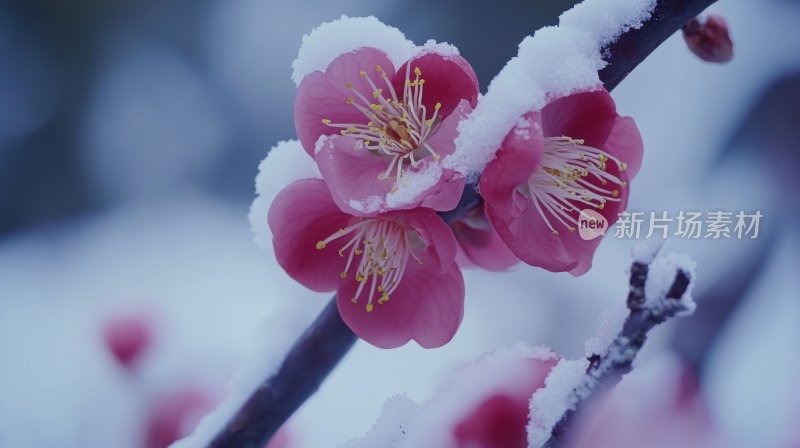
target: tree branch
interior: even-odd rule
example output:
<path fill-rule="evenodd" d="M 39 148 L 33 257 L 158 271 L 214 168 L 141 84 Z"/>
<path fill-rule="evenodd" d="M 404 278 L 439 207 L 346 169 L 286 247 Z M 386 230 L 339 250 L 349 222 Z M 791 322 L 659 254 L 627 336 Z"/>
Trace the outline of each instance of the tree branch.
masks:
<path fill-rule="evenodd" d="M 648 334 L 655 326 L 680 313 L 692 311 L 683 298 L 692 280 L 692 274 L 687 269 L 679 267 L 675 269 L 673 282 L 662 298 L 648 298 L 645 294 L 645 286 L 650 270 L 648 264 L 638 261 L 631 264 L 630 287 L 626 305 L 630 311 L 619 334 L 613 340 L 603 354 L 593 354 L 587 358 L 590 363 L 581 381 L 571 392 L 569 401 L 570 406 L 552 428 L 549 439 L 542 448 L 558 448 L 568 440 L 577 415 L 586 403 L 592 400 L 599 392 L 608 390 L 615 386 L 625 374 L 631 371 L 633 360 L 645 342 Z"/>
<path fill-rule="evenodd" d="M 319 387 L 323 381 L 349 350 L 356 340 L 356 336 L 341 320 L 334 297 L 291 349 L 277 372 L 262 383 L 211 443 L 209 447 L 220 448 L 262 448 L 281 426 Z"/>
<path fill-rule="evenodd" d="M 314 393 L 330 372 L 347 353 L 357 338 L 339 317 L 334 298 L 290 350 L 278 371 L 262 383 L 211 443 L 210 447 L 228 447 L 261 448 L 302 403 Z M 663 41 L 716 0 L 659 0 L 652 17 L 640 29 L 628 31 L 607 49 L 609 53 L 608 64 L 598 75 L 608 91 L 612 90 Z M 448 224 L 474 207 L 483 203 L 474 186 L 467 186 L 458 207 L 454 210 L 441 215 Z"/>

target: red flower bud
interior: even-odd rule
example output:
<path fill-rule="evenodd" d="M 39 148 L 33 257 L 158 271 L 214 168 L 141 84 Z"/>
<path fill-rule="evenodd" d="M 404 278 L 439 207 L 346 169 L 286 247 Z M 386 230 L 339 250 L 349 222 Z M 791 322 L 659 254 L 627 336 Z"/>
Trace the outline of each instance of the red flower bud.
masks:
<path fill-rule="evenodd" d="M 733 44 L 730 37 L 727 22 L 721 16 L 715 15 L 709 15 L 706 19 L 695 18 L 688 22 L 683 28 L 683 36 L 690 50 L 701 59 L 708 62 L 721 63 L 728 63 L 733 57 Z"/>

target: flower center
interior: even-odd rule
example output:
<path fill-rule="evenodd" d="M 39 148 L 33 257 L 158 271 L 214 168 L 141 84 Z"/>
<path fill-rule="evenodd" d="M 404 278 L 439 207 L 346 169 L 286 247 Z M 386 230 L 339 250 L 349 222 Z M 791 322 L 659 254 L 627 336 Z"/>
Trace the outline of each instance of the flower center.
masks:
<path fill-rule="evenodd" d="M 399 180 L 403 173 L 404 163 L 416 168 L 426 156 L 431 156 L 438 161 L 440 157 L 426 140 L 437 129 L 441 119 L 439 112 L 442 103 L 436 103 L 433 112 L 428 111 L 422 100 L 424 91 L 425 80 L 419 67 L 415 67 L 413 81 L 411 77 L 411 64 L 407 64 L 404 88 L 400 97 L 381 65 L 376 66 L 376 70 L 386 88 L 379 87 L 366 71 L 362 71 L 358 74 L 368 82 L 372 89 L 372 100 L 366 97 L 349 82 L 345 86 L 354 92 L 354 97 L 347 98 L 346 102 L 354 107 L 369 120 L 366 125 L 357 123 L 334 123 L 328 119 L 322 119 L 323 123 L 331 127 L 338 128 L 341 135 L 348 135 L 357 139 L 356 149 L 365 148 L 376 154 L 391 158 L 387 170 L 378 177 L 382 179 L 390 178 L 395 172 L 395 178 Z"/>
<path fill-rule="evenodd" d="M 412 246 L 417 247 L 421 243 L 413 232 L 408 231 L 398 223 L 391 221 L 367 218 L 359 221 L 345 228 L 340 229 L 323 240 L 317 242 L 316 248 L 323 251 L 330 242 L 349 236 L 349 240 L 339 250 L 340 257 L 347 259 L 344 269 L 340 275 L 342 279 L 347 278 L 351 269 L 355 266 L 355 280 L 360 284 L 350 301 L 357 304 L 363 293 L 367 295 L 366 311 L 370 312 L 374 310 L 373 299 L 378 294 L 377 304 L 382 304 L 388 301 L 391 295 L 397 288 L 404 274 L 410 256 L 420 264 L 424 261 L 413 252 Z"/>
<path fill-rule="evenodd" d="M 628 184 L 607 171 L 607 161 L 612 160 L 620 173 L 627 168 L 626 164 L 608 153 L 599 149 L 584 145 L 584 141 L 564 136 L 545 138 L 544 148 L 540 167 L 528 179 L 527 184 L 519 187 L 518 191 L 531 199 L 537 210 L 553 233 L 558 234 L 550 219 L 561 223 L 570 231 L 575 231 L 578 224 L 577 219 L 581 210 L 590 207 L 597 209 L 603 209 L 607 201 L 620 202 L 620 189 Z"/>

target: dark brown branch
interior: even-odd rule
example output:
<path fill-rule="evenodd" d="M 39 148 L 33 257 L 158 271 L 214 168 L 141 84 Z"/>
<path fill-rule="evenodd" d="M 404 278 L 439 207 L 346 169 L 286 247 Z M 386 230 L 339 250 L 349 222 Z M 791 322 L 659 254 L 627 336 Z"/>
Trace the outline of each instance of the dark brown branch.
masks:
<path fill-rule="evenodd" d="M 631 268 L 630 287 L 627 303 L 630 312 L 623 325 L 622 329 L 603 354 L 594 354 L 588 357 L 590 364 L 582 380 L 572 392 L 570 402 L 574 405 L 566 411 L 552 429 L 550 438 L 542 447 L 547 448 L 556 448 L 564 445 L 571 434 L 570 430 L 578 414 L 587 402 L 591 401 L 598 392 L 608 390 L 617 384 L 625 374 L 631 371 L 633 360 L 645 342 L 648 334 L 654 327 L 679 313 L 687 311 L 686 302 L 682 299 L 692 280 L 691 273 L 680 268 L 676 269 L 674 281 L 662 300 L 645 297 L 645 285 L 649 271 L 649 265 L 639 262 L 634 262 Z"/>
<path fill-rule="evenodd" d="M 301 404 L 311 396 L 330 372 L 346 354 L 357 338 L 342 321 L 337 311 L 334 299 L 295 344 L 276 373 L 264 381 L 215 439 L 210 446 L 215 447 L 262 447 Z M 640 29 L 627 32 L 608 48 L 609 64 L 598 75 L 608 91 L 612 90 L 662 42 L 716 0 L 660 0 L 651 19 L 644 23 Z M 483 202 L 473 186 L 467 186 L 458 207 L 453 211 L 442 214 L 444 221 L 451 222 Z"/>
<path fill-rule="evenodd" d="M 638 29 L 628 31 L 606 49 L 610 55 L 607 59 L 608 65 L 599 72 L 600 78 L 607 90 L 613 90 L 626 76 L 652 53 L 660 44 L 711 5 L 717 0 L 662 0 L 657 2 L 655 9 L 650 18 Z"/>
<path fill-rule="evenodd" d="M 290 350 L 278 371 L 259 386 L 226 426 L 211 443 L 210 447 L 262 448 L 283 423 L 316 391 L 327 376 L 350 349 L 356 340 L 356 336 L 341 320 L 334 297 L 321 313 Z"/>

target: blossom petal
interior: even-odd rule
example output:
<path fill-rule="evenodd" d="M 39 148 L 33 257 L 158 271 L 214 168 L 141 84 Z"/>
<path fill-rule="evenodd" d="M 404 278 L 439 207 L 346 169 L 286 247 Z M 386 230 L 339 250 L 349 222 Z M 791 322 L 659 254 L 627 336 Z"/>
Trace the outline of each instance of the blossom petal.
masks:
<path fill-rule="evenodd" d="M 559 234 L 553 234 L 549 227 L 533 204 L 525 197 L 524 200 L 516 201 L 509 207 L 493 207 L 487 203 L 486 211 L 487 217 L 511 251 L 525 263 L 554 272 L 568 272 L 576 276 L 584 274 L 591 268 L 593 256 L 601 241 L 601 237 L 589 240 L 582 239 L 577 231 L 568 231 L 561 225 Z M 597 210 L 608 222 L 607 230 L 616 222 L 619 212 L 626 208 L 629 188 L 620 188 L 620 201 L 607 201 L 603 210 Z M 620 176 L 625 181 L 626 177 L 618 173 L 611 173 Z"/>
<path fill-rule="evenodd" d="M 323 124 L 322 119 L 329 119 L 335 124 L 365 124 L 370 120 L 353 105 L 347 103 L 347 98 L 353 98 L 355 102 L 359 102 L 358 93 L 371 100 L 373 89 L 366 77 L 359 76 L 361 71 L 366 72 L 379 88 L 387 83 L 381 79 L 376 67 L 381 66 L 390 80 L 394 77 L 394 68 L 388 57 L 383 51 L 373 48 L 361 48 L 341 55 L 332 61 L 324 72 L 313 72 L 305 77 L 298 88 L 295 104 L 295 125 L 298 137 L 304 149 L 313 157 L 316 143 L 320 136 L 336 134 L 340 129 Z M 347 87 L 348 83 L 352 83 L 352 89 Z"/>
<path fill-rule="evenodd" d="M 385 209 L 385 196 L 393 189 L 395 178 L 383 178 L 382 174 L 387 170 L 390 159 L 380 156 L 361 146 L 357 139 L 345 136 L 331 136 L 323 143 L 319 152 L 315 158 L 324 179 L 330 188 L 331 195 L 340 209 L 349 214 L 360 216 L 372 216 Z"/>
<path fill-rule="evenodd" d="M 421 240 L 427 245 L 427 251 L 421 258 L 426 266 L 432 267 L 441 272 L 448 270 L 453 263 L 457 252 L 457 243 L 452 231 L 439 215 L 427 208 L 420 208 L 402 213 L 402 217 L 406 224 L 416 231 Z"/>
<path fill-rule="evenodd" d="M 554 100 L 541 110 L 544 136 L 549 137 L 567 136 L 576 139 L 583 139 L 588 146 L 599 148 L 609 135 L 617 117 L 615 104 L 608 91 L 599 90 L 574 94 Z"/>
<path fill-rule="evenodd" d="M 613 127 L 609 135 L 601 149 L 616 157 L 628 165 L 625 172 L 630 179 L 634 178 L 638 172 L 641 166 L 643 157 L 643 141 L 638 129 L 633 119 L 629 117 L 617 117 Z"/>
<path fill-rule="evenodd" d="M 369 343 L 381 348 L 393 348 L 401 346 L 413 339 L 426 348 L 434 348 L 444 345 L 452 339 L 463 317 L 464 293 L 464 282 L 459 268 L 454 264 L 444 274 L 410 260 L 402 280 L 388 302 L 380 304 L 376 303 L 372 312 L 366 312 L 364 298 L 357 303 L 351 301 L 358 285 L 357 281 L 342 281 L 337 293 L 337 305 L 344 322 L 360 337 Z"/>
<path fill-rule="evenodd" d="M 506 271 L 520 261 L 507 246 L 487 221 L 487 228 L 476 228 L 458 219 L 450 225 L 458 242 L 459 249 L 456 259 L 461 267 L 475 266 L 489 271 L 496 272 Z"/>
<path fill-rule="evenodd" d="M 345 243 L 340 240 L 333 241 L 321 251 L 316 248 L 317 242 L 323 240 L 339 229 L 347 226 L 351 218 L 340 211 L 333 201 L 323 181 L 314 179 L 298 180 L 285 188 L 276 196 L 269 210 L 268 222 L 273 234 L 275 255 L 279 263 L 291 277 L 308 288 L 318 292 L 334 291 L 340 280 L 339 275 L 344 264 L 338 253 L 338 249 Z"/>
<path fill-rule="evenodd" d="M 540 267 L 553 272 L 560 272 L 569 271 L 579 266 L 579 260 L 565 249 L 563 239 L 569 236 L 564 234 L 554 235 L 546 223 L 532 204 L 527 200 L 508 207 L 494 207 L 487 202 L 486 211 L 489 220 L 505 243 L 514 254 L 524 262 L 530 265 Z M 512 210 L 521 205 L 522 209 Z"/>
<path fill-rule="evenodd" d="M 544 146 L 541 130 L 540 114 L 536 112 L 530 112 L 524 116 L 520 123 L 509 133 L 494 160 L 489 163 L 481 176 L 480 183 L 480 193 L 486 201 L 496 207 L 508 207 L 516 187 L 526 184 L 528 179 L 538 166 L 541 159 Z"/>
<path fill-rule="evenodd" d="M 399 95 L 404 89 L 407 74 L 407 70 L 410 64 L 409 78 L 412 82 L 415 78 L 414 69 L 419 68 L 425 81 L 423 89 L 422 101 L 428 112 L 428 117 L 432 116 L 436 103 L 442 104 L 439 114 L 446 117 L 450 115 L 457 107 L 461 100 L 466 100 L 473 108 L 477 103 L 479 88 L 477 77 L 471 66 L 465 59 L 458 55 L 446 55 L 431 51 L 425 51 L 404 64 L 398 69 L 393 81 L 394 86 Z"/>

